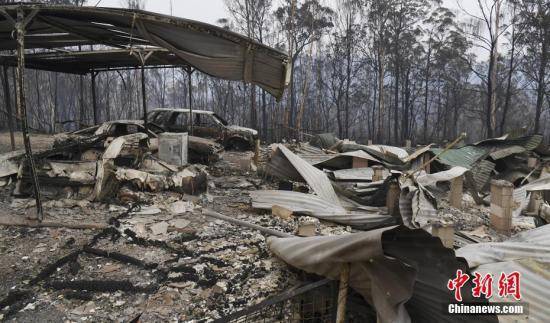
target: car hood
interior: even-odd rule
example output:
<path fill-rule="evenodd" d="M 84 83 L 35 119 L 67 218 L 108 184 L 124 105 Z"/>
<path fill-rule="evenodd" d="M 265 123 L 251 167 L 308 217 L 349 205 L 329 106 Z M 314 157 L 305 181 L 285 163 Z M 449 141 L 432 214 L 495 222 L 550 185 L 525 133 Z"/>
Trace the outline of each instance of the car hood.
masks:
<path fill-rule="evenodd" d="M 243 127 L 234 125 L 229 125 L 231 126 L 226 126 L 230 129 L 236 131 L 246 132 L 251 134 L 255 136 L 258 134 L 257 130 L 250 128 Z"/>

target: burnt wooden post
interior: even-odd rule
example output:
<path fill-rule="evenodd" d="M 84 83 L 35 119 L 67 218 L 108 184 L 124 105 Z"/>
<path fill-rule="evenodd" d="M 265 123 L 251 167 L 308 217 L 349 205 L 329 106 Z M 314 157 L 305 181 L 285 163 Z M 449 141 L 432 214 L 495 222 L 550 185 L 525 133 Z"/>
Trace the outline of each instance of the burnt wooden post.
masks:
<path fill-rule="evenodd" d="M 97 125 L 98 123 L 97 103 L 96 92 L 96 77 L 98 74 L 98 72 L 92 71 L 91 74 L 91 83 L 92 97 L 93 117 L 94 125 Z"/>
<path fill-rule="evenodd" d="M 9 87 L 8 75 L 7 70 L 7 66 L 3 64 L 3 68 L 4 90 L 4 95 L 6 107 L 8 118 L 8 127 L 9 127 L 11 147 L 12 151 L 15 150 L 15 146 L 14 131 L 13 122 L 12 107 L 10 94 Z"/>
<path fill-rule="evenodd" d="M 24 87 L 24 78 L 25 60 L 24 45 L 25 29 L 28 24 L 36 14 L 37 10 L 33 11 L 25 18 L 22 8 L 17 9 L 17 20 L 15 24 L 16 33 L 17 51 L 16 84 L 16 105 L 21 119 L 21 123 L 26 156 L 30 170 L 33 188 L 36 201 L 37 219 L 42 222 L 43 217 L 43 211 L 38 180 L 36 174 L 35 166 L 32 153 L 32 149 L 28 129 L 25 98 Z"/>

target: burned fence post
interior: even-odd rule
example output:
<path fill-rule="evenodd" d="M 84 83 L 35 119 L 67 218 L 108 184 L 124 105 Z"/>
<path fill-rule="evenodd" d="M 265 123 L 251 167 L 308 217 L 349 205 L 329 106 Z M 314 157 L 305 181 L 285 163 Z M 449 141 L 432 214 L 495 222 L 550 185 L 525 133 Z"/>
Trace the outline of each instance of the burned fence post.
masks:
<path fill-rule="evenodd" d="M 26 105 L 24 89 L 25 53 L 24 41 L 25 33 L 25 28 L 37 13 L 37 10 L 32 11 L 26 18 L 24 15 L 23 9 L 19 8 L 17 11 L 17 22 L 15 23 L 17 48 L 16 87 L 16 102 L 18 113 L 21 119 L 21 123 L 26 156 L 30 170 L 33 188 L 36 201 L 37 218 L 40 222 L 43 218 L 43 212 L 39 186 L 33 157 L 31 144 L 28 129 Z"/>
<path fill-rule="evenodd" d="M 92 97 L 93 117 L 94 125 L 98 124 L 97 104 L 96 93 L 96 77 L 98 74 L 98 72 L 92 71 L 91 74 L 91 83 Z"/>
<path fill-rule="evenodd" d="M 7 67 L 4 63 L 3 67 L 4 95 L 4 96 L 6 107 L 8 120 L 8 124 L 10 135 L 10 139 L 11 147 L 12 151 L 15 150 L 14 127 L 13 124 L 13 119 L 12 106 L 9 88 L 9 83 L 8 78 Z"/>
<path fill-rule="evenodd" d="M 337 310 L 336 323 L 341 323 L 345 322 L 346 307 L 347 303 L 348 291 L 349 282 L 350 264 L 345 262 L 342 266 L 340 274 L 340 282 L 338 296 Z"/>
<path fill-rule="evenodd" d="M 451 206 L 459 209 L 462 208 L 463 186 L 463 176 L 459 176 L 452 179 L 451 179 L 450 183 L 449 202 Z"/>
<path fill-rule="evenodd" d="M 513 195 L 514 187 L 512 183 L 502 180 L 491 180 L 491 188 L 490 221 L 493 228 L 500 233 L 509 234 L 512 226 L 512 217 Z"/>

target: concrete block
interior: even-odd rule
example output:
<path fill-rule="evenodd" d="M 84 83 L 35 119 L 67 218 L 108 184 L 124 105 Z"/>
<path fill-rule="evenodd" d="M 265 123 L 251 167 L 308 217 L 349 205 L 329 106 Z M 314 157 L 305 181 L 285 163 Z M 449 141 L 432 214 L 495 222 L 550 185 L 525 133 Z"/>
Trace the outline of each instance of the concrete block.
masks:
<path fill-rule="evenodd" d="M 316 227 L 315 223 L 311 222 L 307 222 L 303 223 L 300 223 L 298 226 L 298 230 L 297 234 L 298 236 L 307 237 L 315 236 L 316 234 Z"/>
<path fill-rule="evenodd" d="M 384 179 L 383 173 L 384 169 L 382 166 L 376 165 L 377 166 L 373 166 L 372 168 L 374 172 L 372 180 L 374 182 L 379 181 Z"/>
<path fill-rule="evenodd" d="M 411 140 L 406 140 L 405 143 L 405 147 L 408 149 L 412 148 L 411 147 Z"/>
<path fill-rule="evenodd" d="M 463 183 L 463 176 L 460 176 L 455 178 L 450 181 L 451 184 L 451 188 L 449 194 L 449 201 L 450 205 L 454 207 L 459 209 L 462 208 Z"/>
<path fill-rule="evenodd" d="M 393 216 L 399 217 L 399 203 L 400 189 L 399 184 L 395 182 L 390 182 L 386 198 L 386 206 L 390 215 Z"/>
<path fill-rule="evenodd" d="M 272 208 L 272 215 L 279 217 L 283 219 L 288 220 L 292 218 L 293 216 L 293 211 L 278 205 L 273 205 Z"/>
<path fill-rule="evenodd" d="M 372 140 L 368 140 L 367 145 L 373 145 L 373 141 Z"/>
<path fill-rule="evenodd" d="M 368 160 L 366 159 L 356 157 L 352 157 L 352 168 L 364 168 L 368 167 Z"/>
<path fill-rule="evenodd" d="M 530 212 L 538 214 L 544 201 L 542 195 L 540 191 L 534 191 L 532 192 L 531 193 L 530 198 L 527 210 Z"/>

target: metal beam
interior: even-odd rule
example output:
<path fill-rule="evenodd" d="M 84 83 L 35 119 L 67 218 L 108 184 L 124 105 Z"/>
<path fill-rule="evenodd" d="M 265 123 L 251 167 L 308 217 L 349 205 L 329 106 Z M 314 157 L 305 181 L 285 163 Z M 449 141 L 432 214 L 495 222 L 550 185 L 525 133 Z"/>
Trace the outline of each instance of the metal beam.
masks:
<path fill-rule="evenodd" d="M 193 115 L 192 94 L 192 74 L 195 70 L 189 67 L 185 69 L 188 75 L 188 91 L 189 109 L 190 111 L 188 123 L 189 125 L 189 135 L 193 136 L 193 122 L 194 124 Z"/>
<path fill-rule="evenodd" d="M 92 97 L 93 117 L 94 125 L 97 125 L 98 123 L 97 103 L 96 94 L 96 77 L 98 73 L 94 71 L 92 71 L 91 76 L 91 81 Z"/>
<path fill-rule="evenodd" d="M 13 122 L 12 106 L 9 88 L 9 83 L 8 79 L 7 66 L 3 64 L 4 93 L 4 95 L 7 113 L 8 119 L 8 127 L 9 127 L 11 147 L 12 151 L 16 150 L 15 149 L 14 129 Z"/>
<path fill-rule="evenodd" d="M 25 27 L 30 21 L 30 19 L 25 19 L 23 9 L 19 8 L 17 12 L 16 32 L 17 50 L 16 86 L 16 103 L 21 121 L 26 157 L 29 165 L 36 203 L 37 219 L 42 222 L 43 217 L 43 212 L 40 193 L 39 185 L 36 173 L 31 144 L 28 130 L 26 104 L 25 100 L 24 85 L 25 57 L 24 48 Z"/>
<path fill-rule="evenodd" d="M 147 100 L 146 96 L 145 79 L 145 72 L 144 65 L 142 65 L 141 70 L 141 85 L 143 114 L 144 126 L 147 131 L 148 129 L 147 110 Z"/>

